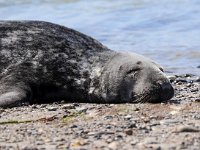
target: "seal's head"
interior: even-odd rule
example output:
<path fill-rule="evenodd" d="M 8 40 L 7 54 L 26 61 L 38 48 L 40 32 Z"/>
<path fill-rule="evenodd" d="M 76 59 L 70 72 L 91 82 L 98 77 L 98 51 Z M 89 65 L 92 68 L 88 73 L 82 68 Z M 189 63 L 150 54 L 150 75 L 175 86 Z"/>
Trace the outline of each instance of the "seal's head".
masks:
<path fill-rule="evenodd" d="M 155 63 L 151 60 L 143 56 L 133 53 L 119 53 L 115 56 L 114 56 L 104 69 L 102 76 L 101 84 L 102 90 L 102 97 L 108 102 L 115 102 L 120 100 L 120 102 L 149 102 L 153 103 L 160 102 L 168 100 L 172 98 L 174 94 L 174 90 L 170 82 L 164 74 L 162 67 Z"/>

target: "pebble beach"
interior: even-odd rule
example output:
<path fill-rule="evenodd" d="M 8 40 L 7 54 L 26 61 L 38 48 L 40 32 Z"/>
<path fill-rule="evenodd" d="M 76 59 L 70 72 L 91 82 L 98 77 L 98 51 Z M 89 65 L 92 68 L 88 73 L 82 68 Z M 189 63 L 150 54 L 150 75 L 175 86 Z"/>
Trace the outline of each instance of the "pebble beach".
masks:
<path fill-rule="evenodd" d="M 171 150 L 184 149 L 199 150 L 200 146 L 200 77 L 188 74 L 184 75 L 172 75 L 168 76 L 172 83 L 175 89 L 175 97 L 170 100 L 171 101 L 155 104 L 146 103 L 142 104 L 98 104 L 76 103 L 66 103 L 64 102 L 48 104 L 37 104 L 5 109 L 0 109 L 0 129 L 1 133 L 0 140 L 0 149 L 9 150 L 34 150 L 75 149 L 85 150 L 90 149 L 98 150 L 103 149 L 108 150 L 121 149 L 119 150 L 136 149 L 163 150 Z"/>

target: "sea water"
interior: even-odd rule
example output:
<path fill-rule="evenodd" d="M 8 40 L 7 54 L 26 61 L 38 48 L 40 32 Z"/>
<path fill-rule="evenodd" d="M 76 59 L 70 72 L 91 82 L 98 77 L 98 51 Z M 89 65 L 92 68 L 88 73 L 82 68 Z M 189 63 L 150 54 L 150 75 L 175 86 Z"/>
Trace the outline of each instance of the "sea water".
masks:
<path fill-rule="evenodd" d="M 111 49 L 118 51 L 126 51 L 135 52 L 151 58 L 163 66 L 168 73 L 180 74 L 184 74 L 186 73 L 200 75 L 200 0 L 122 0 L 0 0 L 0 20 L 40 20 L 52 22 L 72 28 L 95 38 Z"/>

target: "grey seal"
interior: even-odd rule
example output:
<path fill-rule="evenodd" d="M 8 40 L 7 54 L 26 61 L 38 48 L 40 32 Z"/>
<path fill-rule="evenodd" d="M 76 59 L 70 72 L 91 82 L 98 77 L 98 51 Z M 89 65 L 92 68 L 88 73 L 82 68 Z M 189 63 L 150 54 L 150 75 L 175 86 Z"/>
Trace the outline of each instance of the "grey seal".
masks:
<path fill-rule="evenodd" d="M 0 21 L 0 107 L 6 107 L 17 106 L 23 102 L 36 103 L 45 103 L 62 100 L 69 102 L 93 102 L 97 103 L 152 102 L 159 102 L 168 100 L 172 98 L 174 94 L 174 90 L 166 76 L 165 76 L 161 67 L 151 60 L 143 56 L 133 53 L 122 53 L 111 50 L 96 40 L 75 30 L 62 26 L 47 22 L 39 21 Z"/>

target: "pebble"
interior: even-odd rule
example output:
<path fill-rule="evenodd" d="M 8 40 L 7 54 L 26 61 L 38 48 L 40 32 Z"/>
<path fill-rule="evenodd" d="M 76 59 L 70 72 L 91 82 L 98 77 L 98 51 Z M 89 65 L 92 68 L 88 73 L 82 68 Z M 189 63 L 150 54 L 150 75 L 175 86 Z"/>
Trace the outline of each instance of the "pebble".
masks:
<path fill-rule="evenodd" d="M 172 82 L 175 81 L 177 77 L 174 75 L 170 75 L 166 77 Z"/>
<path fill-rule="evenodd" d="M 160 124 L 160 122 L 154 121 L 150 124 L 150 128 L 151 127 L 159 126 Z"/>
<path fill-rule="evenodd" d="M 200 102 L 200 99 L 195 99 L 195 102 Z"/>
<path fill-rule="evenodd" d="M 75 109 L 80 113 L 85 113 L 86 112 L 88 108 L 84 107 L 79 107 Z"/>
<path fill-rule="evenodd" d="M 194 127 L 188 126 L 180 126 L 176 128 L 175 132 L 200 132 L 200 129 Z"/>
<path fill-rule="evenodd" d="M 162 125 L 166 125 L 179 123 L 179 121 L 177 120 L 168 119 L 164 120 L 161 120 L 160 123 Z"/>
<path fill-rule="evenodd" d="M 71 125 L 70 128 L 77 128 L 79 126 L 75 125 Z"/>
<path fill-rule="evenodd" d="M 131 124 L 129 124 L 128 128 L 136 128 L 137 127 L 135 122 L 131 122 Z"/>
<path fill-rule="evenodd" d="M 23 150 L 38 150 L 38 148 L 36 147 L 32 147 L 28 146 L 30 147 L 27 146 L 22 149 Z"/>
<path fill-rule="evenodd" d="M 37 109 L 38 108 L 37 105 L 33 105 L 31 106 L 33 109 Z"/>
<path fill-rule="evenodd" d="M 132 145 L 136 145 L 139 141 L 138 139 L 133 139 L 135 140 L 130 141 L 131 146 Z"/>
<path fill-rule="evenodd" d="M 75 105 L 73 104 L 65 104 L 60 107 L 63 109 L 75 109 Z"/>
<path fill-rule="evenodd" d="M 47 104 L 40 104 L 42 105 L 37 105 L 38 108 L 43 108 L 47 107 Z"/>
<path fill-rule="evenodd" d="M 191 92 L 195 92 L 199 91 L 198 88 L 194 88 L 196 89 L 191 89 Z"/>
<path fill-rule="evenodd" d="M 111 143 L 107 146 L 111 149 L 117 149 L 119 144 L 119 143 L 115 141 Z"/>
<path fill-rule="evenodd" d="M 176 82 L 180 82 L 187 83 L 187 80 L 182 78 L 178 78 L 177 77 Z"/>
<path fill-rule="evenodd" d="M 87 133 L 87 135 L 92 136 L 99 134 L 99 132 L 91 132 Z"/>
<path fill-rule="evenodd" d="M 125 129 L 124 131 L 126 135 L 132 135 L 133 133 L 132 129 Z"/>
<path fill-rule="evenodd" d="M 185 86 L 190 87 L 193 85 L 191 83 L 186 83 L 188 84 Z"/>
<path fill-rule="evenodd" d="M 94 150 L 95 149 L 99 150 L 97 149 L 103 149 L 101 148 L 106 149 L 104 148 L 108 146 L 108 145 L 105 141 L 95 140 L 97 141 L 93 141 L 93 142 L 95 146 Z"/>
<path fill-rule="evenodd" d="M 50 111 L 55 111 L 59 108 L 52 106 L 50 107 L 48 107 L 47 110 Z"/>
<path fill-rule="evenodd" d="M 113 119 L 113 116 L 106 116 L 103 118 L 108 119 Z"/>
<path fill-rule="evenodd" d="M 106 128 L 107 129 L 111 129 L 113 127 L 111 125 L 107 125 Z"/>
<path fill-rule="evenodd" d="M 139 111 L 141 109 L 137 107 L 135 107 L 134 106 L 133 111 Z"/>
<path fill-rule="evenodd" d="M 180 82 L 177 82 L 176 80 L 176 85 L 182 85 L 184 83 Z"/>
<path fill-rule="evenodd" d="M 144 139 L 142 143 L 145 144 L 157 144 L 158 143 L 158 139 L 154 137 L 148 137 Z"/>
<path fill-rule="evenodd" d="M 124 118 L 128 120 L 132 118 L 132 116 L 130 115 L 126 115 Z"/>
<path fill-rule="evenodd" d="M 44 142 L 43 141 L 39 141 L 39 139 L 36 143 L 36 145 L 44 145 Z"/>
<path fill-rule="evenodd" d="M 88 142 L 87 141 L 86 139 L 79 138 L 81 139 L 75 139 L 72 141 L 71 142 L 70 147 L 76 149 L 80 148 L 80 146 L 84 145 Z"/>
<path fill-rule="evenodd" d="M 200 77 L 196 77 L 195 82 L 200 82 Z"/>

